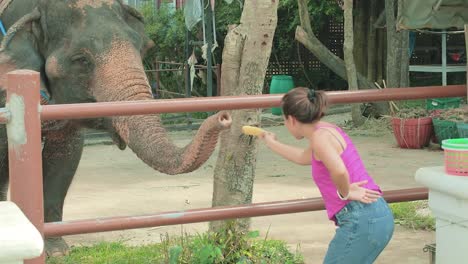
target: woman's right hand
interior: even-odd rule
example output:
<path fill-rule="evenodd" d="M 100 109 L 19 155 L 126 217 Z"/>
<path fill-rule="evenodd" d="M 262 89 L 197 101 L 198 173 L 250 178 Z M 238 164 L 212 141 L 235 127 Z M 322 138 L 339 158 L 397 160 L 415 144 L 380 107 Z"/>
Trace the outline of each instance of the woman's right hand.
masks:
<path fill-rule="evenodd" d="M 268 144 L 277 140 L 276 137 L 276 135 L 274 133 L 266 131 L 265 131 L 258 137 L 262 140 L 268 145 Z"/>
<path fill-rule="evenodd" d="M 348 200 L 352 200 L 359 201 L 363 203 L 372 203 L 376 201 L 381 196 L 380 192 L 368 189 L 362 186 L 364 186 L 369 181 L 365 180 L 363 181 L 357 182 L 350 184 L 348 198 Z"/>

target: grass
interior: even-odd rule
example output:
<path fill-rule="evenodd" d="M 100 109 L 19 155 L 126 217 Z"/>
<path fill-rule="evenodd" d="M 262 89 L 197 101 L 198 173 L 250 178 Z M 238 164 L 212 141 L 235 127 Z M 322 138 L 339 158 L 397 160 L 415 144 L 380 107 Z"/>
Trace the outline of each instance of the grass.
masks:
<path fill-rule="evenodd" d="M 386 118 L 375 119 L 373 118 L 367 118 L 362 126 L 355 126 L 352 121 L 347 121 L 342 127 L 349 135 L 354 136 L 359 136 L 378 137 L 390 134 L 391 132 L 391 128 L 390 121 Z"/>
<path fill-rule="evenodd" d="M 92 246 L 73 248 L 68 256 L 62 257 L 51 258 L 47 260 L 48 264 L 127 264 L 133 263 L 144 264 L 162 263 L 175 264 L 188 264 L 195 263 L 200 264 L 223 263 L 247 264 L 254 263 L 277 264 L 300 264 L 304 263 L 303 257 L 297 251 L 293 253 L 289 251 L 288 247 L 284 241 L 265 239 L 258 239 L 258 231 L 245 234 L 229 231 L 218 233 L 207 233 L 190 236 L 186 234 L 180 237 L 169 237 L 167 234 L 161 237 L 161 243 L 135 247 L 125 245 L 120 242 L 105 242 Z"/>
<path fill-rule="evenodd" d="M 402 108 L 426 108 L 426 100 L 424 99 L 420 99 L 422 100 L 408 100 L 400 101 L 396 102 L 397 106 L 401 109 Z"/>
<path fill-rule="evenodd" d="M 389 205 L 393 212 L 395 220 L 395 223 L 408 228 L 419 230 L 424 230 L 435 231 L 435 220 L 428 212 L 428 205 L 427 201 L 413 201 L 411 202 L 393 203 Z"/>
<path fill-rule="evenodd" d="M 342 126 L 345 131 L 350 135 L 355 136 L 361 136 L 378 137 L 390 134 L 392 133 L 392 127 L 391 122 L 389 118 L 391 116 L 387 116 L 378 119 L 372 118 L 367 118 L 363 125 L 357 126 L 350 120 L 345 122 Z M 402 101 L 395 102 L 399 109 L 425 109 L 426 105 L 424 100 L 406 100 Z"/>
<path fill-rule="evenodd" d="M 113 243 L 100 243 L 96 245 L 87 247 L 75 247 L 68 256 L 64 257 L 51 258 L 47 260 L 47 264 L 73 264 L 77 263 L 88 264 L 111 263 L 115 264 L 140 263 L 142 264 L 147 263 L 162 263 L 163 255 L 160 246 L 154 245 L 135 247 L 128 247 L 120 243 L 115 242 Z"/>

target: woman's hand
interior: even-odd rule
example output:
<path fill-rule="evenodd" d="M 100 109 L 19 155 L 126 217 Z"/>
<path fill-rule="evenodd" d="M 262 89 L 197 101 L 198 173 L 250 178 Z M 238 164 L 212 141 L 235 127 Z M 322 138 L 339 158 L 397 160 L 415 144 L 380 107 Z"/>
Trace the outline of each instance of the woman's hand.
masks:
<path fill-rule="evenodd" d="M 353 200 L 358 201 L 369 204 L 370 203 L 377 201 L 377 199 L 382 196 L 379 192 L 362 187 L 363 185 L 367 184 L 368 180 L 364 180 L 364 181 L 352 183 L 349 188 L 348 200 Z"/>
<path fill-rule="evenodd" d="M 310 167 L 311 161 L 312 153 L 310 148 L 306 149 L 302 149 L 297 147 L 284 144 L 277 140 L 276 136 L 273 132 L 265 131 L 258 136 L 259 139 L 262 140 L 269 149 L 286 159 L 300 165 L 309 165 Z"/>
<path fill-rule="evenodd" d="M 267 146 L 271 143 L 277 141 L 276 135 L 275 134 L 271 132 L 265 131 L 259 137 L 260 139 L 264 141 Z"/>

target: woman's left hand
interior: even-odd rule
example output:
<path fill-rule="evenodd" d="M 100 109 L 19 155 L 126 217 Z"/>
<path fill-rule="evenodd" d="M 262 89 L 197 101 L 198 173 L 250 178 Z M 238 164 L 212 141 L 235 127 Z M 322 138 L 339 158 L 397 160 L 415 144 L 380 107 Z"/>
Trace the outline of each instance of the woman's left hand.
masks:
<path fill-rule="evenodd" d="M 364 180 L 364 181 L 352 183 L 349 188 L 348 200 L 352 200 L 359 201 L 365 203 L 371 203 L 377 201 L 377 199 L 382 196 L 381 195 L 378 191 L 371 190 L 361 186 L 367 184 L 368 180 Z"/>

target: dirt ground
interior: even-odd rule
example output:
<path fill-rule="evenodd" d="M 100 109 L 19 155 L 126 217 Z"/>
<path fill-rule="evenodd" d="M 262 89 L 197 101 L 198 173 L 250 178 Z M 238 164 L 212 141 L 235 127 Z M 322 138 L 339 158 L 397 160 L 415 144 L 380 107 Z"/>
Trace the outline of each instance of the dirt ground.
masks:
<path fill-rule="evenodd" d="M 149 168 L 136 157 L 130 150 L 120 151 L 115 146 L 103 145 L 94 145 L 85 147 L 83 158 L 65 204 L 65 220 L 72 220 L 103 217 L 149 214 L 159 212 L 210 207 L 212 192 L 212 178 L 217 152 L 198 170 L 188 174 L 172 176 L 161 174 Z M 392 134 L 376 137 L 352 136 L 369 171 L 384 190 L 421 186 L 413 180 L 417 168 L 431 166 L 442 166 L 444 154 L 440 151 L 420 150 L 403 150 L 396 147 Z M 321 263 L 329 242 L 334 234 L 334 226 L 327 218 L 324 211 L 275 216 L 252 218 L 252 230 L 260 230 L 260 235 L 287 241 L 293 250 L 297 248 L 305 257 L 306 263 Z M 261 145 L 259 149 L 253 198 L 254 202 L 262 202 L 317 197 L 319 193 L 311 178 L 309 166 L 297 166 L 281 159 Z M 429 263 L 429 255 L 422 250 L 425 245 L 435 241 L 435 232 L 417 231 L 397 227 L 393 239 L 376 262 L 381 264 L 406 263 Z M 101 241 L 123 241 L 132 245 L 156 242 L 160 242 L 160 235 L 166 233 L 178 235 L 183 230 L 188 233 L 203 232 L 207 229 L 207 223 L 195 224 L 70 236 L 65 239 L 72 245 L 85 245 Z M 269 127 L 270 131 L 277 133 L 278 138 L 285 142 L 299 146 L 304 145 L 305 141 L 295 141 L 283 127 Z M 186 145 L 193 132 L 175 132 L 170 135 L 178 145 Z M 341 122 L 349 117 L 348 115 L 330 116 L 333 121 Z"/>

